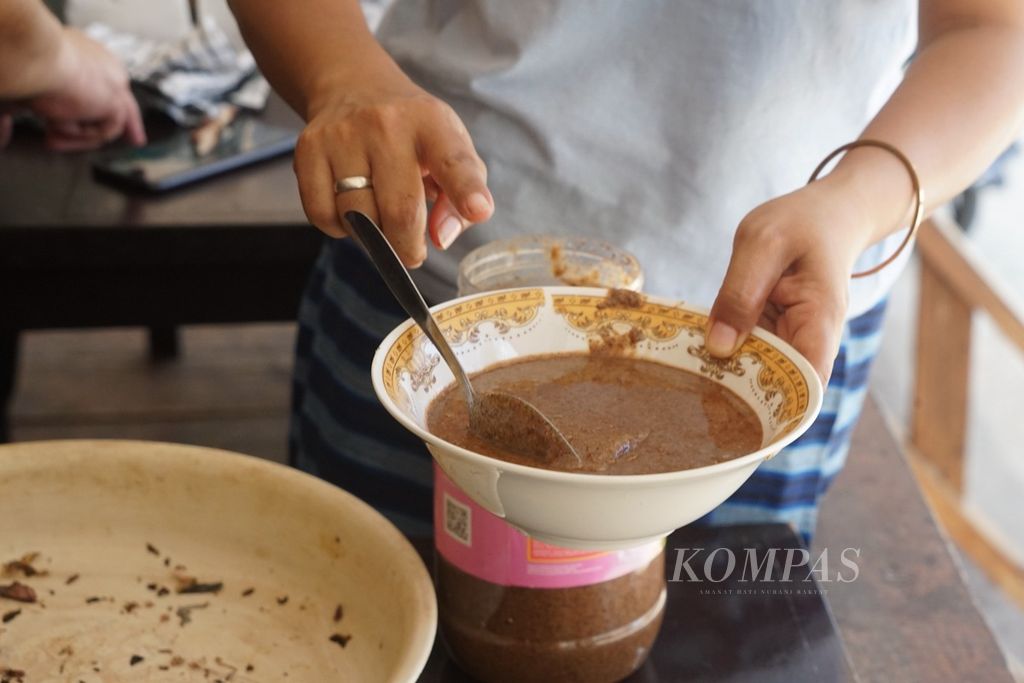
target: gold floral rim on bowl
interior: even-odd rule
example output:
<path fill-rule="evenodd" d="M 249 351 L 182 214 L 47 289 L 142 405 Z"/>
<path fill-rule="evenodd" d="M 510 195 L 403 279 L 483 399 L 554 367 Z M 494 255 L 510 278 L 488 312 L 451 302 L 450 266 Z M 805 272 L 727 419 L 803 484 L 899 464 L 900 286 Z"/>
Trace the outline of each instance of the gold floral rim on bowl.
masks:
<path fill-rule="evenodd" d="M 560 331 L 580 341 L 572 348 L 560 347 L 551 351 L 586 351 L 593 340 L 632 330 L 637 343 L 637 356 L 656 360 L 666 354 L 683 351 L 695 360 L 684 367 L 720 383 L 728 377 L 750 379 L 750 394 L 768 417 L 765 431 L 773 441 L 793 430 L 809 407 L 809 389 L 803 373 L 781 348 L 756 333 L 749 336 L 736 354 L 726 359 L 713 358 L 703 345 L 707 314 L 694 309 L 647 300 L 637 307 L 608 305 L 608 293 L 552 293 L 549 301 L 543 288 L 532 288 L 473 295 L 434 308 L 434 315 L 448 342 L 462 359 L 472 355 L 473 348 L 485 342 L 506 341 L 535 332 L 541 333 L 541 312 L 547 310 L 566 328 Z M 400 405 L 410 403 L 417 391 L 433 396 L 449 382 L 438 385 L 438 373 L 448 374 L 432 344 L 425 338 L 418 326 L 411 325 L 386 348 L 383 363 L 383 384 L 390 398 Z M 484 368 L 470 361 L 466 364 L 471 372 Z"/>

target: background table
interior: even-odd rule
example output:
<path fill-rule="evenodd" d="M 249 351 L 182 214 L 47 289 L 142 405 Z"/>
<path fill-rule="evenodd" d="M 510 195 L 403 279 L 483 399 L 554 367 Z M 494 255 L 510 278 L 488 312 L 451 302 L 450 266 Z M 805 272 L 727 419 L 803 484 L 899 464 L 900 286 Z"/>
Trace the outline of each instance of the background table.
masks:
<path fill-rule="evenodd" d="M 294 320 L 301 292 L 323 238 L 307 222 L 301 209 L 289 155 L 164 195 L 130 194 L 94 180 L 88 154 L 58 154 L 45 151 L 38 136 L 19 131 L 10 148 L 0 153 L 0 442 L 7 440 L 7 406 L 15 377 L 18 332 L 29 329 L 126 325 L 145 326 L 158 331 L 153 341 L 157 352 L 174 353 L 174 327 L 185 324 Z M 279 99 L 272 98 L 264 115 L 269 122 L 298 127 L 300 122 Z"/>

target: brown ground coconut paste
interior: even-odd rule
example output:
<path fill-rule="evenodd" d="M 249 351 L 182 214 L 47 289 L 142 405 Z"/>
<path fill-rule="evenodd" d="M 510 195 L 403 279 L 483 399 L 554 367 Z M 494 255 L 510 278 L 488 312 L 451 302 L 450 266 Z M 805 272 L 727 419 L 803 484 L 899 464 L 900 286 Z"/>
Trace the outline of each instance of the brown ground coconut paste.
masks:
<path fill-rule="evenodd" d="M 646 568 L 607 582 L 564 589 L 537 589 L 503 586 L 477 579 L 439 557 L 437 563 L 437 590 L 441 613 L 441 627 L 446 641 L 462 668 L 485 683 L 522 683 L 527 681 L 596 683 L 619 681 L 643 665 L 660 628 L 664 605 L 664 559 L 660 553 Z"/>
<path fill-rule="evenodd" d="M 554 462 L 550 468 L 616 474 L 640 474 L 675 471 L 713 464 L 754 451 L 761 447 L 762 431 L 756 414 L 741 399 L 726 388 L 706 378 L 672 366 L 638 358 L 580 353 L 537 356 L 496 365 L 472 376 L 474 386 L 479 392 L 500 389 L 529 401 L 551 419 L 583 458 L 582 465 Z M 498 448 L 469 432 L 468 414 L 463 394 L 451 386 L 430 404 L 427 417 L 427 428 L 439 437 L 471 450 L 512 462 L 537 466 L 538 462 Z"/>
<path fill-rule="evenodd" d="M 598 683 L 622 680 L 643 663 L 661 625 L 665 592 L 663 548 L 661 542 L 610 553 L 573 551 L 531 540 L 476 504 L 436 469 L 435 515 L 436 575 L 442 633 L 454 657 L 470 674 L 487 683 L 533 681 Z M 631 357 L 594 354 L 558 354 L 494 365 L 473 377 L 477 390 L 501 389 L 531 401 L 559 427 L 583 458 L 583 464 L 555 463 L 552 468 L 607 474 L 638 474 L 675 471 L 717 463 L 760 448 L 763 435 L 756 415 L 740 398 L 714 382 L 678 368 Z M 537 462 L 499 449 L 469 433 L 467 411 L 461 392 L 449 388 L 429 406 L 427 420 L 430 431 L 452 443 L 505 460 L 536 466 Z"/>

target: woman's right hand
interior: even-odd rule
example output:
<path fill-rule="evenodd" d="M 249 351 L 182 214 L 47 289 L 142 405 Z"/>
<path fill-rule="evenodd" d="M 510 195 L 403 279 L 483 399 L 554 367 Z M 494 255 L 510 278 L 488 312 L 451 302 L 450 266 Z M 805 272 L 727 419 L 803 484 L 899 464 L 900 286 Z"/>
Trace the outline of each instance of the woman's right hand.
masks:
<path fill-rule="evenodd" d="M 486 183 L 486 168 L 476 152 L 467 130 L 452 108 L 416 86 L 396 68 L 386 79 L 376 73 L 371 86 L 354 89 L 351 84 L 322 87 L 323 96 L 312 99 L 306 108 L 307 124 L 296 145 L 294 163 L 303 207 L 310 222 L 329 235 L 340 238 L 349 234 L 342 217 L 346 211 L 358 210 L 372 217 L 381 227 L 401 259 L 409 268 L 421 265 L 427 254 L 425 235 L 428 229 L 435 246 L 445 250 L 468 225 L 489 219 L 493 211 L 493 201 Z M 351 190 L 335 195 L 334 180 L 354 176 L 370 177 L 373 189 Z M 426 200 L 435 202 L 428 217 Z"/>

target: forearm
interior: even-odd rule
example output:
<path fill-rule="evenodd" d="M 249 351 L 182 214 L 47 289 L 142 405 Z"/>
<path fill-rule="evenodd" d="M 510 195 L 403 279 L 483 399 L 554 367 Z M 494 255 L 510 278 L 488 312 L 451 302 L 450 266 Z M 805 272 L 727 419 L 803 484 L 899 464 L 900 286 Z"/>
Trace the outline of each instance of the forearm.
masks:
<path fill-rule="evenodd" d="M 984 23 L 943 30 L 923 44 L 900 86 L 861 136 L 886 141 L 903 151 L 916 166 L 928 212 L 964 190 L 1012 141 L 1024 117 L 1024 28 L 1004 23 Z M 835 169 L 834 177 L 846 181 L 867 213 L 863 244 L 869 244 L 905 226 L 910 216 L 912 189 L 909 177 L 900 162 L 882 149 L 860 148 L 850 152 Z M 926 39 L 931 29 L 924 22 L 921 36 Z"/>
<path fill-rule="evenodd" d="M 385 80 L 389 77 L 405 78 L 401 71 L 377 42 L 368 28 L 358 0 L 228 0 L 246 40 L 267 78 L 297 112 L 308 120 L 322 99 L 343 94 L 356 85 L 372 81 Z"/>
<path fill-rule="evenodd" d="M 30 98 L 59 88 L 67 70 L 67 59 L 64 29 L 56 18 L 40 0 L 3 0 L 0 4 L 0 99 L 18 100 Z"/>

